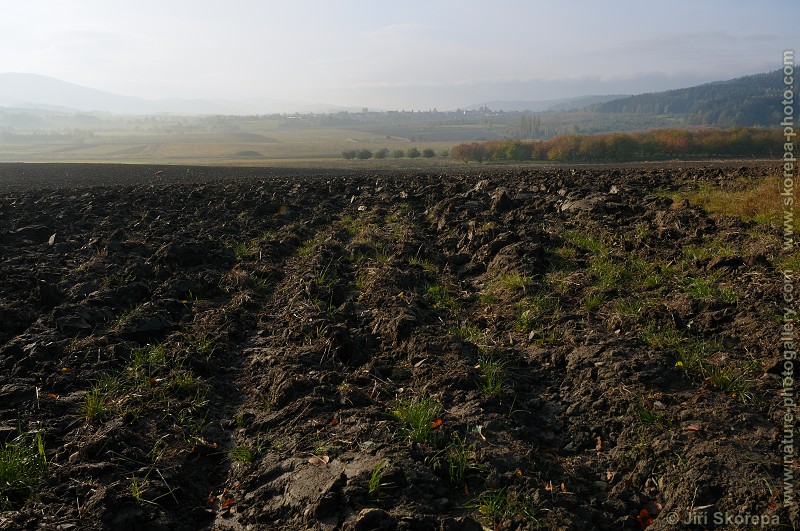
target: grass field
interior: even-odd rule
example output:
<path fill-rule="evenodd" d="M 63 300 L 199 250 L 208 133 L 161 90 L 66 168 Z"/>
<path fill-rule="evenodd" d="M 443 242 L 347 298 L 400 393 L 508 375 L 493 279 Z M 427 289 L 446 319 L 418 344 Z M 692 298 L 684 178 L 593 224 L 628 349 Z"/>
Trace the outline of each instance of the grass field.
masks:
<path fill-rule="evenodd" d="M 283 127 L 275 120 L 243 120 L 235 124 L 236 131 L 181 131 L 181 124 L 161 128 L 166 131 L 139 131 L 127 130 L 103 131 L 83 136 L 63 134 L 56 135 L 28 134 L 13 135 L 13 141 L 0 141 L 0 161 L 17 162 L 98 162 L 253 165 L 298 164 L 323 161 L 327 164 L 342 157 L 342 151 L 367 149 L 373 152 L 385 148 L 392 152 L 415 147 L 420 150 L 433 149 L 438 156 L 462 142 L 479 138 L 497 138 L 501 134 L 487 126 L 435 126 L 429 125 L 417 127 L 366 126 L 357 128 L 323 127 Z M 397 167 L 388 157 L 381 165 L 391 167 Z"/>

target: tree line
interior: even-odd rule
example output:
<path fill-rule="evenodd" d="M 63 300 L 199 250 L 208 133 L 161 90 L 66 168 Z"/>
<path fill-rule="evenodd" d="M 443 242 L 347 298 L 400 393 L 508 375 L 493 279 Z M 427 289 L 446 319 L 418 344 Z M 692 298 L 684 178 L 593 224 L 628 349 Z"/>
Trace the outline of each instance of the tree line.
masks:
<path fill-rule="evenodd" d="M 407 157 L 413 159 L 421 157 L 428 158 L 432 158 L 436 156 L 434 149 L 426 148 L 420 151 L 417 147 L 413 147 L 406 150 L 398 149 L 391 151 L 387 148 L 383 148 L 373 152 L 369 149 L 353 150 L 346 150 L 342 152 L 342 157 L 347 160 L 356 159 L 360 159 L 364 160 L 372 158 L 383 159 L 390 157 L 397 159 Z M 442 156 L 448 155 L 443 152 Z"/>
<path fill-rule="evenodd" d="M 745 128 L 722 130 L 703 130 L 661 129 L 631 133 L 610 133 L 586 135 L 564 135 L 541 141 L 531 141 L 507 140 L 465 143 L 455 146 L 450 153 L 453 158 L 464 161 L 518 161 L 533 160 L 567 162 L 612 162 L 684 158 L 732 157 L 773 157 L 777 153 L 782 152 L 784 137 L 781 129 Z"/>

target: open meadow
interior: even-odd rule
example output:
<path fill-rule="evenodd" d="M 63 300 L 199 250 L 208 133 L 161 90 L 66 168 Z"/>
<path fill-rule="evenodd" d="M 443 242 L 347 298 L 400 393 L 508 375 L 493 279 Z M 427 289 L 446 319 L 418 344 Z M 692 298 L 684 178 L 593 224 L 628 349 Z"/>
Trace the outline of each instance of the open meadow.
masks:
<path fill-rule="evenodd" d="M 84 123 L 72 116 L 59 120 L 51 116 L 41 130 L 16 133 L 0 133 L 0 161 L 140 163 L 265 166 L 284 165 L 329 165 L 342 159 L 342 153 L 351 150 L 387 151 L 385 160 L 371 162 L 386 166 L 408 161 L 405 154 L 412 148 L 433 150 L 437 159 L 446 158 L 446 153 L 459 142 L 502 138 L 509 130 L 505 122 L 494 124 L 428 124 L 424 121 L 394 125 L 387 123 L 356 123 L 351 120 L 341 125 L 318 124 L 319 118 L 283 116 L 280 120 L 261 117 L 117 117 L 102 119 L 96 117 Z M 403 152 L 404 161 L 394 161 L 397 151 Z"/>

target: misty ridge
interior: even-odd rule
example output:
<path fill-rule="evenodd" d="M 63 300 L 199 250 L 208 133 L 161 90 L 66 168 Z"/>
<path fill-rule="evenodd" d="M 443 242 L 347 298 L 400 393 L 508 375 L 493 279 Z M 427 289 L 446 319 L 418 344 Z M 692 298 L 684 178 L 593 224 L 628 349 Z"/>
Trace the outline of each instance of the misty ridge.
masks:
<path fill-rule="evenodd" d="M 598 160 L 608 155 L 555 155 L 557 151 L 547 148 L 547 154 L 530 141 L 554 141 L 563 136 L 632 133 L 657 130 L 682 130 L 746 128 L 772 128 L 780 122 L 782 75 L 777 71 L 675 90 L 631 96 L 610 95 L 546 100 L 493 100 L 449 110 L 386 110 L 315 105 L 311 106 L 276 100 L 241 102 L 173 99 L 151 100 L 117 95 L 31 74 L 0 74 L 0 161 L 65 161 L 200 164 L 281 164 L 287 161 L 328 165 L 335 159 L 383 164 L 402 159 L 433 164 L 459 160 L 563 160 L 581 159 Z M 639 160 L 647 158 L 652 149 L 628 150 Z M 770 150 L 759 147 L 739 156 L 762 156 Z M 570 148 L 562 141 L 563 153 L 583 153 L 586 149 Z M 730 150 L 702 148 L 697 153 L 725 153 Z M 462 146 L 473 143 L 488 143 L 485 149 Z M 678 138 L 673 131 L 657 138 Z M 609 142 L 595 138 L 598 149 Z M 524 156 L 530 151 L 542 152 L 534 158 Z M 751 138 L 769 138 L 756 131 Z"/>
<path fill-rule="evenodd" d="M 553 112 L 562 112 L 584 110 L 595 113 L 609 113 L 664 115 L 687 115 L 689 125 L 702 125 L 722 127 L 738 126 L 771 125 L 778 113 L 774 100 L 781 90 L 780 72 L 776 71 L 680 89 L 635 95 L 589 95 L 578 97 L 547 100 L 493 100 L 465 105 L 449 111 Z M 227 100 L 185 99 L 177 97 L 155 100 L 119 95 L 74 84 L 46 76 L 18 73 L 0 73 L 0 107 L 16 109 L 33 109 L 57 112 L 82 112 L 119 114 L 240 115 L 283 113 L 316 113 L 359 112 L 364 108 L 339 106 L 332 104 L 312 104 L 265 98 L 236 101 Z"/>

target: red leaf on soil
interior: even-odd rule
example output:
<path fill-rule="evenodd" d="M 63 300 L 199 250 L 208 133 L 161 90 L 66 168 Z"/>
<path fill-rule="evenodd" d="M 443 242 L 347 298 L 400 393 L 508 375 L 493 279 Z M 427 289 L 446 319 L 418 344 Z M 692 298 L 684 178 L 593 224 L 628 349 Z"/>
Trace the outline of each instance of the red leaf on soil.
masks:
<path fill-rule="evenodd" d="M 567 491 L 565 487 L 565 485 L 562 481 L 560 488 L 561 487 L 562 494 L 563 493 L 567 493 Z"/>
<path fill-rule="evenodd" d="M 153 384 L 157 382 L 158 381 L 157 378 L 153 377 L 149 377 L 151 378 L 148 378 L 148 383 Z"/>
<path fill-rule="evenodd" d="M 60 397 L 56 394 L 52 393 L 48 393 L 47 396 L 52 399 L 56 400 Z"/>
<path fill-rule="evenodd" d="M 335 417 L 330 421 L 330 425 L 333 426 L 334 426 L 338 425 L 339 421 L 337 417 L 336 419 Z"/>
<path fill-rule="evenodd" d="M 233 498 L 230 498 L 221 503 L 221 508 L 224 508 L 222 509 L 229 507 L 235 503 Z"/>
<path fill-rule="evenodd" d="M 653 523 L 654 519 L 650 516 L 650 512 L 645 508 L 643 508 L 636 519 L 640 526 L 642 530 L 646 529 L 650 525 Z"/>
<path fill-rule="evenodd" d="M 697 432 L 701 431 L 701 428 L 698 427 L 693 425 L 691 425 L 684 428 L 685 431 Z"/>
<path fill-rule="evenodd" d="M 548 491 L 552 491 L 553 489 L 552 482 L 547 482 L 549 483 L 545 484 L 545 490 Z"/>
<path fill-rule="evenodd" d="M 216 499 L 214 495 L 209 495 L 208 502 L 208 504 L 212 504 L 216 501 L 214 500 Z"/>
<path fill-rule="evenodd" d="M 432 429 L 438 429 L 443 424 L 443 420 L 441 418 L 437 418 L 432 421 L 431 421 L 430 425 Z"/>

